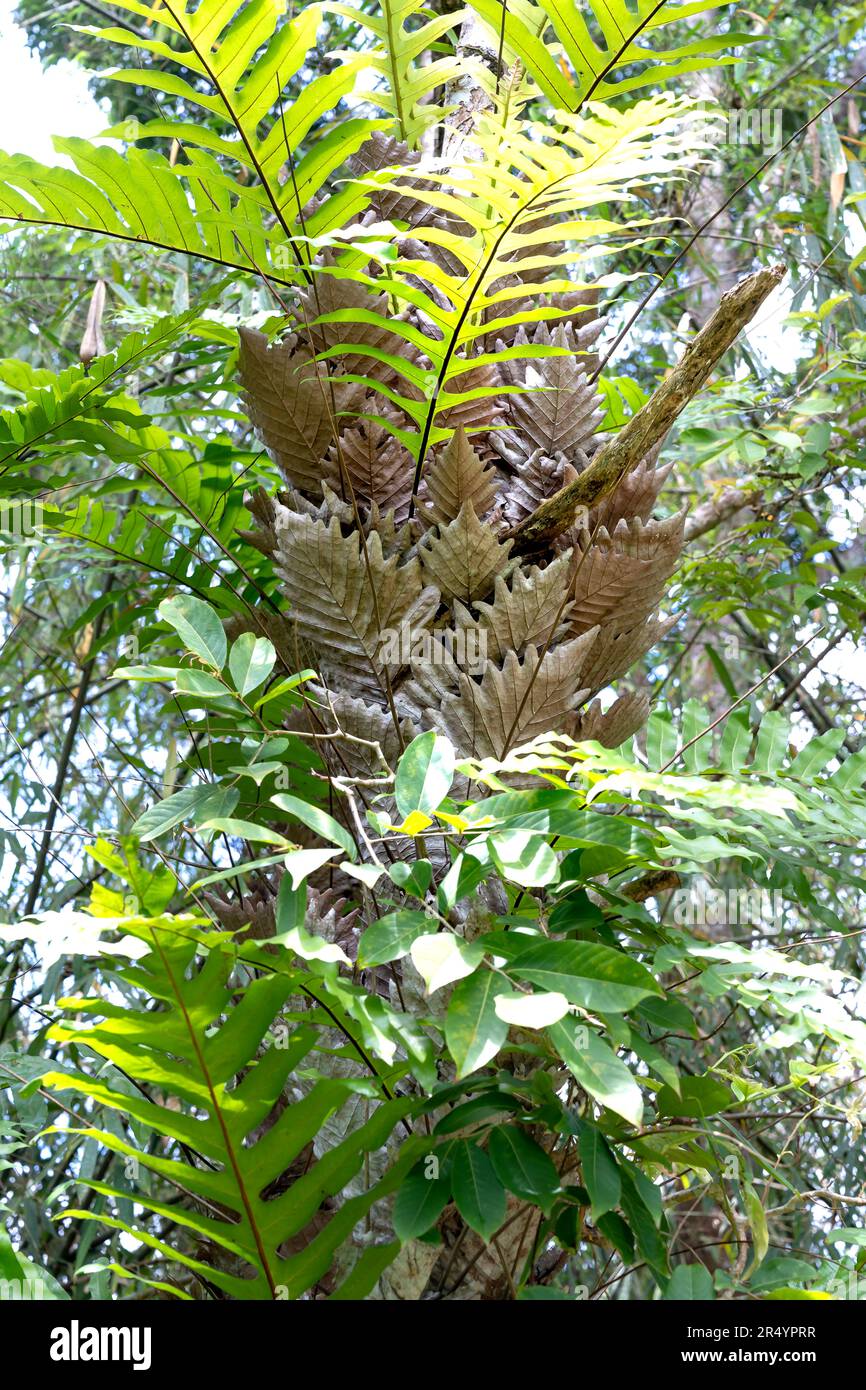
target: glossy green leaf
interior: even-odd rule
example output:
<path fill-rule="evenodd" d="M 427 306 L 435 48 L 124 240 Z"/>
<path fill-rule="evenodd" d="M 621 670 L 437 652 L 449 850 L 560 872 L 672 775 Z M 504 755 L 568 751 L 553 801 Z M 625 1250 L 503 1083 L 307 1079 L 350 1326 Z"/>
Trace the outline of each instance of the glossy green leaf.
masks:
<path fill-rule="evenodd" d="M 625 953 L 592 942 L 572 941 L 541 941 L 524 947 L 509 963 L 509 973 L 520 979 L 527 980 L 546 991 L 562 993 L 570 1002 L 588 1010 L 610 1013 L 626 1012 L 649 995 L 662 995 L 662 989 L 647 969 Z"/>
<path fill-rule="evenodd" d="M 670 1087 L 666 1085 L 659 1090 L 656 1100 L 658 1112 L 661 1116 L 674 1116 L 686 1118 L 701 1118 L 713 1115 L 736 1104 L 736 1097 L 726 1084 L 709 1076 L 697 1077 L 682 1076 L 679 1095 Z"/>
<path fill-rule="evenodd" d="M 463 1141 L 457 1147 L 453 1162 L 452 1177 L 452 1190 L 459 1213 L 470 1227 L 488 1242 L 505 1220 L 507 1201 L 506 1192 L 487 1153 L 476 1145 Z"/>
<path fill-rule="evenodd" d="M 415 738 L 402 755 L 397 766 L 395 785 L 395 797 L 398 811 L 403 821 L 415 811 L 429 816 L 438 808 L 450 790 L 454 772 L 455 760 L 454 750 L 449 740 L 429 730 Z"/>
<path fill-rule="evenodd" d="M 238 800 L 237 790 L 216 787 L 210 784 L 184 788 L 157 803 L 137 819 L 132 828 L 132 833 L 144 843 L 155 839 L 186 820 L 196 823 L 230 815 Z"/>
<path fill-rule="evenodd" d="M 407 1176 L 399 1190 L 394 1205 L 392 1219 L 395 1232 L 403 1242 L 425 1234 L 434 1225 L 450 1198 L 451 1186 L 449 1179 L 425 1176 L 424 1168 L 415 1169 Z"/>
<path fill-rule="evenodd" d="M 431 993 L 471 974 L 478 966 L 484 955 L 483 943 L 468 943 L 450 932 L 444 931 L 418 937 L 411 943 L 410 954 L 414 965 L 424 980 L 427 991 Z"/>
<path fill-rule="evenodd" d="M 233 643 L 229 656 L 229 669 L 236 688 L 239 694 L 244 697 L 259 687 L 269 676 L 275 664 L 276 652 L 271 642 L 263 637 L 256 637 L 251 631 L 243 634 Z"/>
<path fill-rule="evenodd" d="M 676 1266 L 663 1294 L 664 1300 L 689 1301 L 711 1301 L 715 1298 L 712 1276 L 704 1265 L 684 1263 Z"/>
<path fill-rule="evenodd" d="M 620 1173 L 615 1156 L 598 1128 L 587 1121 L 581 1125 L 579 1139 L 579 1151 L 583 1184 L 589 1193 L 592 1204 L 592 1219 L 597 1224 L 599 1218 L 619 1205 L 622 1187 Z"/>
<path fill-rule="evenodd" d="M 581 1026 L 572 1018 L 566 1018 L 548 1028 L 547 1033 L 565 1064 L 582 1087 L 599 1102 L 637 1127 L 642 1123 L 643 1105 L 640 1089 L 628 1068 L 593 1030 Z"/>
<path fill-rule="evenodd" d="M 339 846 L 354 863 L 358 857 L 354 841 L 348 831 L 329 814 L 291 794 L 285 793 L 277 793 L 270 798 L 271 802 L 292 819 L 300 822 L 331 843 Z"/>
<path fill-rule="evenodd" d="M 160 616 L 174 628 L 189 651 L 193 652 L 215 670 L 222 670 L 226 660 L 227 640 L 219 617 L 211 606 L 190 595 L 180 595 L 160 603 L 158 610 Z"/>
<path fill-rule="evenodd" d="M 481 969 L 456 984 L 448 1006 L 445 1028 L 446 1041 L 460 1078 L 464 1077 L 479 1069 L 496 1056 L 508 1035 L 508 1024 L 498 1017 L 495 1007 L 496 996 L 504 987 L 499 977 L 489 970 Z"/>
<path fill-rule="evenodd" d="M 560 1185 L 558 1172 L 552 1158 L 521 1128 L 515 1125 L 502 1124 L 491 1130 L 488 1147 L 490 1159 L 501 1182 L 516 1195 L 530 1200 L 551 1195 Z"/>
<path fill-rule="evenodd" d="M 420 936 L 438 931 L 436 921 L 422 912 L 409 910 L 399 910 L 385 916 L 366 929 L 359 942 L 358 961 L 362 968 L 385 964 L 400 959 L 408 954 L 413 942 Z"/>

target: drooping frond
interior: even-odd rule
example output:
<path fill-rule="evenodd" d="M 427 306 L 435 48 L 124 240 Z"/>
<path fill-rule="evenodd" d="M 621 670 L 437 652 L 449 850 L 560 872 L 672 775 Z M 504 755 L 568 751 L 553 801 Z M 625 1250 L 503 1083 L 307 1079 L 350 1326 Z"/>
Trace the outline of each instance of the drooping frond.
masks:
<path fill-rule="evenodd" d="M 294 275 L 279 264 L 284 237 L 265 223 L 266 202 L 261 187 L 242 187 L 222 171 L 214 156 L 192 149 L 185 164 L 173 166 L 166 157 L 154 152 L 131 149 L 124 155 L 106 146 L 96 146 L 76 138 L 55 139 L 58 153 L 68 156 L 74 168 L 50 167 L 21 155 L 0 155 L 0 218 L 18 223 L 59 226 L 184 253 L 233 268 L 254 272 L 268 269 L 271 280 L 291 283 Z"/>
<path fill-rule="evenodd" d="M 512 0 L 503 8 L 499 0 L 473 0 L 473 7 L 497 40 L 504 22 L 506 59 L 520 61 L 555 107 L 577 112 L 590 99 L 604 100 L 648 86 L 661 84 L 684 73 L 735 61 L 722 55 L 724 49 L 750 40 L 746 34 L 701 35 L 669 47 L 656 47 L 652 41 L 658 30 L 719 7 L 725 0 L 685 0 L 685 4 L 662 0 Z M 544 38 L 551 28 L 558 42 L 558 48 Z M 616 76 L 618 69 L 629 67 L 629 75 Z"/>
<path fill-rule="evenodd" d="M 616 620 L 601 628 L 582 673 L 584 682 L 592 692 L 597 692 L 626 673 L 642 656 L 658 644 L 677 621 L 676 615 L 662 619 L 655 617 L 631 627 L 624 631 Z"/>
<path fill-rule="evenodd" d="M 142 5 L 138 0 L 119 0 L 119 7 L 169 29 L 176 42 L 160 45 L 160 55 L 194 80 L 171 71 L 135 66 L 112 73 L 114 80 L 155 87 L 207 112 L 210 121 L 148 122 L 140 126 L 137 137 L 172 139 L 204 148 L 244 165 L 259 181 L 284 237 L 291 241 L 301 212 L 329 175 L 377 128 L 377 123 L 360 120 L 341 125 L 307 145 L 312 129 L 350 93 L 367 55 L 353 55 L 326 74 L 301 73 L 322 21 L 322 6 L 308 3 L 290 20 L 280 0 L 252 0 L 247 6 L 218 0 L 176 0 L 171 4 Z M 150 48 L 153 42 L 127 29 L 113 28 L 88 31 L 115 43 L 137 49 Z M 343 213 L 352 213 L 351 190 L 336 197 Z M 300 87 L 289 101 L 284 94 L 295 79 Z"/>
<path fill-rule="evenodd" d="M 319 206 L 314 201 L 325 183 L 371 136 L 391 123 L 353 117 L 321 126 L 352 89 L 366 55 L 354 55 L 331 72 L 317 76 L 303 70 L 322 18 L 321 6 L 312 3 L 290 20 L 280 0 L 177 0 L 172 4 L 119 0 L 117 7 L 170 34 L 171 42 L 146 37 L 129 27 L 88 28 L 85 32 L 119 45 L 156 54 L 173 68 L 136 66 L 112 72 L 113 79 L 145 86 L 207 112 L 207 121 L 156 121 L 119 126 L 112 133 L 126 139 L 174 141 L 175 159 L 131 147 L 125 154 L 78 140 L 56 140 L 56 149 L 72 159 L 76 172 L 43 166 L 19 157 L 0 157 L 0 217 L 94 231 L 175 250 L 261 274 L 278 283 L 293 283 L 311 257 L 307 237 L 320 235 L 358 216 L 367 202 L 363 189 L 350 180 Z M 242 166 L 241 181 L 227 176 L 220 159 Z M 301 89 L 289 100 L 286 94 L 292 83 Z"/>

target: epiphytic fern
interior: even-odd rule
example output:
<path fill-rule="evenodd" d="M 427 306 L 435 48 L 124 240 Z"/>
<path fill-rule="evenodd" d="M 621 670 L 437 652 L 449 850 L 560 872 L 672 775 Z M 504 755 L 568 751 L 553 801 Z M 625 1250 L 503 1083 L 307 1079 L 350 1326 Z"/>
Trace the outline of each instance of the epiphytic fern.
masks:
<path fill-rule="evenodd" d="M 355 22 L 373 35 L 376 46 L 363 56 L 363 61 L 379 74 L 382 84 L 373 93 L 376 103 L 393 116 L 397 137 L 414 147 L 422 134 L 442 118 L 443 107 L 430 98 L 461 74 L 464 66 L 454 55 L 434 58 L 424 65 L 416 61 L 424 54 L 441 52 L 441 39 L 450 30 L 458 28 L 469 11 L 459 9 L 435 16 L 414 0 L 382 0 L 372 11 L 345 4 L 332 3 L 327 8 Z"/>
<path fill-rule="evenodd" d="M 622 113 L 594 111 L 588 118 L 560 117 L 553 133 L 521 120 L 520 103 L 492 97 L 470 133 L 484 161 L 420 157 L 378 135 L 358 153 L 374 197 L 367 221 L 387 210 L 396 218 L 396 256 L 367 262 L 361 249 L 325 251 L 313 268 L 319 290 L 299 294 L 286 337 L 269 348 L 264 337 L 245 336 L 240 373 L 250 413 L 290 488 L 261 511 L 260 546 L 276 559 L 289 607 L 285 643 L 301 639 L 331 697 L 354 697 L 335 719 L 341 732 L 358 737 L 364 700 L 375 703 L 383 719 L 442 729 L 463 752 L 497 758 L 546 729 L 580 733 L 579 707 L 631 666 L 664 629 L 651 618 L 680 551 L 683 517 L 659 523 L 648 519 L 667 472 L 649 458 L 545 557 L 513 554 L 509 531 L 587 465 L 598 447 L 603 398 L 590 379 L 592 346 L 599 332 L 594 287 L 569 277 L 592 245 L 632 224 L 595 216 L 597 204 L 629 203 L 637 178 L 669 179 L 701 149 L 702 131 L 692 126 L 688 105 L 659 98 Z M 646 717 L 647 700 L 624 699 L 608 718 L 592 705 L 592 736 L 622 742 Z M 344 770 L 365 773 L 357 744 L 340 752 Z"/>

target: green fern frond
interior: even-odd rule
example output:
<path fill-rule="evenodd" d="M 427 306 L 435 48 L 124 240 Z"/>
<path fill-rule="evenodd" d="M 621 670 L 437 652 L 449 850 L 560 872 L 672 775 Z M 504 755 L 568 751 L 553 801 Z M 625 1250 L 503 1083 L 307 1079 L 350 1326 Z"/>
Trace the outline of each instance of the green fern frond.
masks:
<path fill-rule="evenodd" d="M 223 0 L 182 0 L 148 7 L 121 0 L 119 7 L 168 25 L 179 41 L 179 48 L 159 44 L 159 54 L 192 76 L 194 81 L 162 69 L 133 67 L 112 72 L 113 80 L 150 87 L 201 108 L 217 123 L 157 120 L 138 126 L 136 139 L 167 138 L 203 148 L 243 165 L 256 176 L 279 227 L 301 259 L 301 248 L 294 243 L 297 219 L 328 177 L 383 123 L 361 120 L 346 122 L 310 143 L 311 132 L 352 92 L 357 75 L 368 65 L 368 55 L 349 55 L 334 71 L 316 76 L 304 72 L 308 54 L 314 47 L 323 12 L 319 4 L 308 4 L 291 20 L 280 0 L 260 0 L 226 5 Z M 87 29 L 88 33 L 127 47 L 153 51 L 153 42 L 125 29 Z M 286 95 L 293 81 L 300 86 L 290 99 Z M 129 133 L 123 125 L 110 133 Z M 280 176 L 288 164 L 291 177 Z"/>
<path fill-rule="evenodd" d="M 96 452 L 113 452 L 122 457 L 133 457 L 154 446 L 156 440 L 143 434 L 152 424 L 151 418 L 123 396 L 124 379 L 129 373 L 169 351 L 208 304 L 217 297 L 219 286 L 206 292 L 194 310 L 160 319 L 150 330 L 129 333 L 114 351 L 94 359 L 88 370 L 79 365 L 55 374 L 45 369 L 25 380 L 21 364 L 16 364 L 17 389 L 24 398 L 18 406 L 0 413 L 0 464 L 7 474 L 12 461 L 37 448 L 62 452 L 74 444 L 88 445 Z"/>
<path fill-rule="evenodd" d="M 350 350 L 389 367 L 398 377 L 401 389 L 387 388 L 370 378 L 352 376 L 400 407 L 415 427 L 402 430 L 383 420 L 415 456 L 419 471 L 428 447 L 450 436 L 440 417 L 459 403 L 502 395 L 507 391 L 492 374 L 489 385 L 459 379 L 512 358 L 569 355 L 565 347 L 535 344 L 478 353 L 479 339 L 488 341 L 513 323 L 555 318 L 564 311 L 545 307 L 513 315 L 511 302 L 526 289 L 512 284 L 516 268 L 530 270 L 539 265 L 563 275 L 545 281 L 545 293 L 575 291 L 581 262 L 612 253 L 615 238 L 646 223 L 645 218 L 614 222 L 608 217 L 587 215 L 594 206 L 635 202 L 634 185 L 648 179 L 662 181 L 681 175 L 706 140 L 704 123 L 692 120 L 693 104 L 661 94 L 623 111 L 598 106 L 586 118 L 559 112 L 552 126 L 512 119 L 505 127 L 496 112 L 480 114 L 470 139 L 482 154 L 465 168 L 451 158 L 372 175 L 369 182 L 409 194 L 434 215 L 412 228 L 412 238 L 430 253 L 416 258 L 404 253 L 375 279 L 345 262 L 324 272 L 358 280 L 410 312 L 403 318 L 386 318 L 374 311 L 338 310 L 321 317 L 324 322 L 363 322 L 387 328 L 407 344 L 405 357 L 353 342 L 347 326 L 347 341 L 328 349 L 323 356 L 340 356 Z M 564 250 L 551 249 L 552 242 L 564 243 Z"/>
<path fill-rule="evenodd" d="M 269 279 L 292 284 L 296 276 L 280 266 L 281 257 L 273 252 L 286 241 L 280 229 L 266 228 L 267 203 L 262 188 L 240 186 L 220 169 L 216 159 L 199 151 L 189 152 L 189 163 L 175 167 L 161 154 L 133 149 L 123 155 L 106 146 L 94 146 L 82 139 L 55 139 L 55 148 L 70 158 L 74 168 L 46 166 L 24 156 L 0 154 L 0 218 L 19 224 L 52 225 L 184 253 L 233 269 L 256 272 L 269 269 Z"/>
<path fill-rule="evenodd" d="M 191 1161 L 132 1146 L 110 1126 L 79 1131 L 113 1152 L 132 1159 L 192 1200 L 170 1203 L 141 1186 L 133 1192 L 88 1178 L 88 1187 L 119 1204 L 130 1199 L 151 1215 L 175 1221 L 197 1247 L 196 1254 L 170 1247 L 147 1227 L 132 1227 L 120 1217 L 86 1210 L 64 1211 L 64 1217 L 95 1220 L 125 1231 L 239 1299 L 298 1298 L 327 1275 L 337 1250 L 378 1200 L 394 1190 L 417 1155 L 417 1142 L 408 1139 L 383 1178 L 347 1195 L 332 1214 L 334 1202 L 360 1174 L 369 1155 L 381 1149 L 413 1106 L 411 1099 L 383 1099 L 379 1081 L 317 1075 L 312 1055 L 319 1043 L 319 1027 L 303 1021 L 276 1046 L 268 1031 L 292 1014 L 290 1001 L 304 988 L 305 973 L 284 965 L 245 984 L 238 980 L 236 949 L 213 941 L 210 951 L 168 919 L 134 919 L 126 930 L 146 943 L 146 953 L 120 973 L 127 991 L 144 993 L 146 1008 L 97 998 L 60 1001 L 77 1023 L 54 1025 L 53 1040 L 96 1053 L 110 1065 L 98 1079 L 81 1073 L 48 1072 L 40 1083 L 57 1093 L 70 1091 L 131 1118 L 180 1148 Z M 301 1157 L 321 1128 L 355 1094 L 370 1098 L 370 1117 L 315 1163 Z M 350 1277 L 370 1289 L 380 1267 L 400 1248 L 393 1243 L 356 1265 Z M 279 1108 L 289 1079 L 300 1070 L 305 1079 L 305 1095 Z M 118 1068 L 136 1083 L 134 1092 L 111 1085 L 111 1067 Z"/>
<path fill-rule="evenodd" d="M 93 232 L 182 252 L 223 265 L 262 274 L 279 283 L 293 284 L 310 258 L 306 236 L 318 236 L 358 216 L 366 202 L 363 191 L 350 181 L 319 208 L 308 208 L 332 174 L 376 131 L 390 127 L 390 121 L 353 118 L 317 130 L 352 88 L 367 55 L 351 57 L 335 71 L 302 82 L 306 55 L 315 42 L 322 9 L 314 3 L 289 22 L 278 0 L 226 3 L 222 0 L 149 5 L 119 0 L 119 8 L 168 28 L 185 46 L 176 47 L 119 28 L 87 29 L 90 34 L 170 60 L 196 79 L 194 83 L 172 72 L 134 67 L 111 72 L 115 80 L 143 85 L 207 111 L 210 123 L 157 121 L 113 128 L 110 134 L 139 139 L 168 138 L 179 142 L 183 157 L 176 163 L 153 151 L 131 147 L 125 154 L 81 140 L 57 139 L 54 147 L 72 161 L 73 169 L 47 167 L 20 156 L 0 156 L 0 218 Z M 221 158 L 242 165 L 249 183 L 232 179 L 220 165 Z M 291 82 L 301 83 L 300 93 L 285 102 L 283 94 Z"/>
<path fill-rule="evenodd" d="M 505 57 L 520 62 L 555 106 L 575 113 L 591 100 L 607 100 L 648 86 L 666 83 L 681 74 L 735 61 L 723 50 L 754 40 L 756 36 L 732 33 L 707 35 L 661 50 L 644 44 L 659 29 L 720 7 L 725 0 L 687 0 L 686 4 L 663 0 L 591 0 L 585 5 L 569 0 L 510 0 L 504 11 Z M 498 43 L 503 21 L 501 0 L 473 0 L 473 6 Z M 552 29 L 557 43 L 546 42 L 547 32 Z M 623 68 L 631 69 L 629 75 L 614 76 Z"/>
<path fill-rule="evenodd" d="M 376 87 L 371 99 L 394 117 L 399 138 L 414 149 L 425 131 L 442 119 L 445 108 L 427 101 L 433 90 L 447 86 L 468 69 L 466 63 L 455 56 L 438 57 L 422 67 L 416 60 L 426 51 L 438 51 L 442 37 L 450 30 L 458 28 L 468 13 L 465 8 L 430 18 L 427 10 L 415 0 L 381 0 L 378 14 L 371 14 L 352 5 L 337 3 L 327 4 L 322 7 L 348 18 L 372 33 L 379 44 L 361 59 L 365 66 L 374 68 L 384 81 L 384 87 Z"/>

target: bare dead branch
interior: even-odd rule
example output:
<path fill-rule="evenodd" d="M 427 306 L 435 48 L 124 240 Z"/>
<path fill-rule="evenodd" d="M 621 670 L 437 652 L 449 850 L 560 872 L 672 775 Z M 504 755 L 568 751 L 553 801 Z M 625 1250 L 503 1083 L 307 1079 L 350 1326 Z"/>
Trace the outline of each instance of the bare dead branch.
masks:
<path fill-rule="evenodd" d="M 785 266 L 778 265 L 755 272 L 728 291 L 703 329 L 695 337 L 680 360 L 650 398 L 609 443 L 602 447 L 590 465 L 575 479 L 545 501 L 514 531 L 514 549 L 524 553 L 545 545 L 573 524 L 578 508 L 594 506 L 663 439 L 682 410 L 707 381 L 714 367 L 785 275 Z"/>

